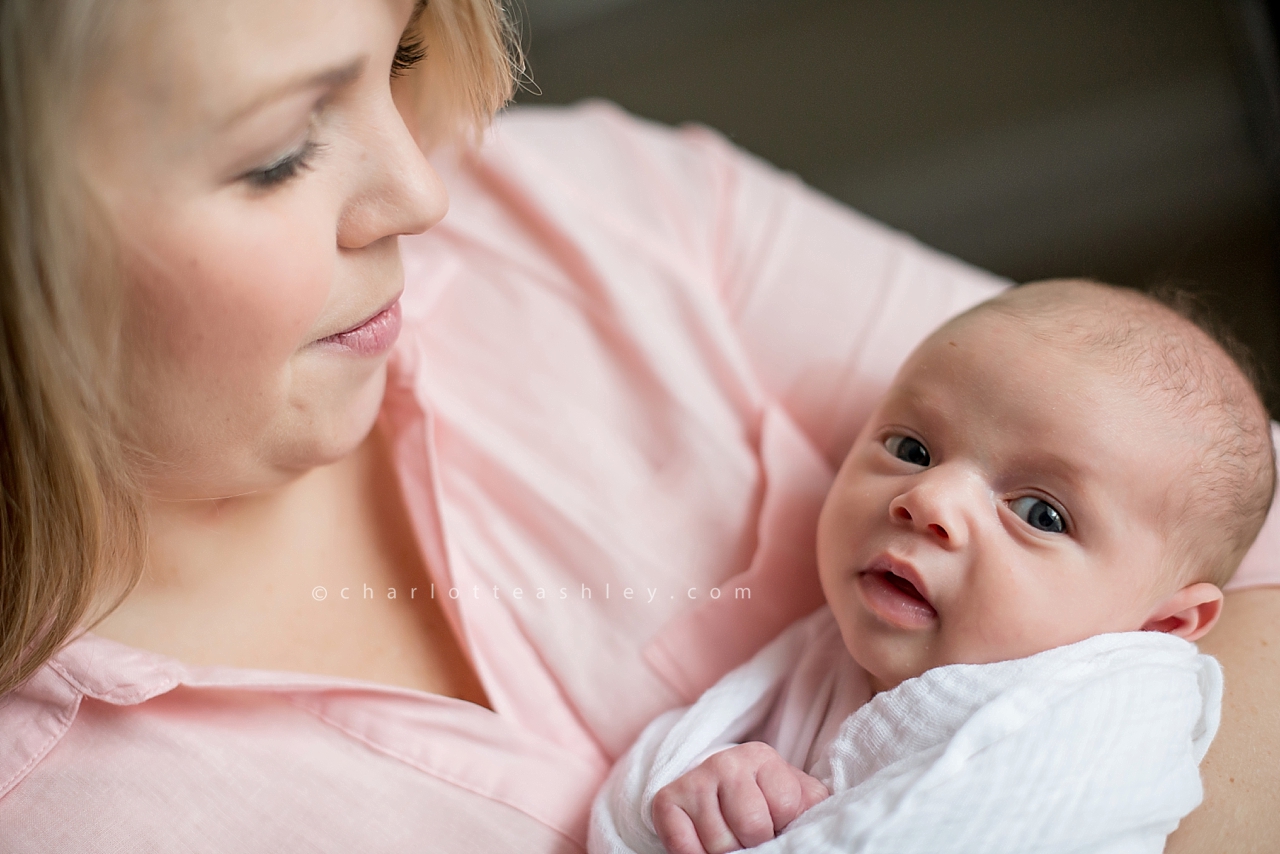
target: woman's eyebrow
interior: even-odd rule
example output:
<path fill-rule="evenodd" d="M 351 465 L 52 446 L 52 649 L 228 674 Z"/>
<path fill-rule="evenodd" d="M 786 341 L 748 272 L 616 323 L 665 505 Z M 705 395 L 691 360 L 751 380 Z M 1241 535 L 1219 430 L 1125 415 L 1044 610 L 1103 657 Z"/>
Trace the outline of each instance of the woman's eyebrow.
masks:
<path fill-rule="evenodd" d="M 312 89 L 324 89 L 329 90 L 339 88 L 357 79 L 362 71 L 367 61 L 367 57 L 360 56 L 342 65 L 329 68 L 319 72 L 302 75 L 289 79 L 259 94 L 246 104 L 238 108 L 220 124 L 224 128 L 232 125 L 265 106 L 296 92 Z"/>

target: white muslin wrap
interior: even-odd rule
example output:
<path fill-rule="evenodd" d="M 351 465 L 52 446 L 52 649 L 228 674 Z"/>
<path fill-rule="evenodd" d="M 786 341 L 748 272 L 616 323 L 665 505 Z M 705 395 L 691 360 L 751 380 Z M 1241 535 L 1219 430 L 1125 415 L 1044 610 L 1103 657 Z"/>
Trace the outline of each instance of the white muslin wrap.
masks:
<path fill-rule="evenodd" d="M 833 793 L 755 851 L 899 854 L 1074 852 L 1162 852 L 1166 837 L 1203 798 L 1198 765 L 1218 727 L 1222 689 L 1221 667 L 1189 642 L 1154 631 L 1103 635 L 1023 659 L 982 665 L 954 665 L 937 668 L 880 694 L 842 720 L 825 746 L 817 743 L 809 771 Z M 693 705 L 655 719 L 613 771 L 592 809 L 589 849 L 594 854 L 660 854 L 663 850 L 652 827 L 651 808 L 655 794 L 716 747 L 745 741 L 761 731 L 789 677 L 815 659 L 814 645 L 840 643 L 829 609 L 825 608 L 795 625 L 741 667 L 725 676 Z"/>

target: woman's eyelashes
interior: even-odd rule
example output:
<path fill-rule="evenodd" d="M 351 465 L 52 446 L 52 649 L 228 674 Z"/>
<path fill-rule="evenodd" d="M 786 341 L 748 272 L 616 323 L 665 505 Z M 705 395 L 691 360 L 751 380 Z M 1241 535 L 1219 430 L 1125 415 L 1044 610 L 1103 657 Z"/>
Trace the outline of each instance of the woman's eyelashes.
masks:
<path fill-rule="evenodd" d="M 242 180 L 257 189 L 269 189 L 285 183 L 313 165 L 313 159 L 324 146 L 309 139 L 301 147 L 266 166 L 251 171 L 242 176 Z"/>
<path fill-rule="evenodd" d="M 917 466 L 926 467 L 930 464 L 931 460 L 929 452 L 923 443 L 913 437 L 901 435 L 891 435 L 884 440 L 884 446 L 890 453 L 897 458 Z"/>
<path fill-rule="evenodd" d="M 262 190 L 270 189 L 283 184 L 311 167 L 313 159 L 324 148 L 321 144 L 309 139 L 302 146 L 267 165 L 247 172 L 239 178 L 255 189 Z M 406 35 L 398 45 L 392 60 L 390 74 L 393 79 L 401 77 L 425 59 L 427 52 L 426 46 L 421 38 Z M 423 2 L 414 13 L 414 21 L 425 7 Z"/>
<path fill-rule="evenodd" d="M 427 7 L 429 0 L 417 0 L 405 30 L 393 58 L 390 74 L 392 80 L 403 76 L 426 57 L 427 49 L 421 36 L 417 35 L 419 22 Z"/>
<path fill-rule="evenodd" d="M 1066 529 L 1065 514 L 1058 508 L 1044 499 L 1034 496 L 1025 496 L 1011 500 L 1008 505 L 1012 511 L 1032 527 L 1038 530 L 1051 533 L 1065 533 Z"/>
<path fill-rule="evenodd" d="M 394 79 L 403 76 L 425 59 L 427 52 L 426 45 L 420 37 L 406 37 L 397 47 L 392 62 L 390 76 Z"/>

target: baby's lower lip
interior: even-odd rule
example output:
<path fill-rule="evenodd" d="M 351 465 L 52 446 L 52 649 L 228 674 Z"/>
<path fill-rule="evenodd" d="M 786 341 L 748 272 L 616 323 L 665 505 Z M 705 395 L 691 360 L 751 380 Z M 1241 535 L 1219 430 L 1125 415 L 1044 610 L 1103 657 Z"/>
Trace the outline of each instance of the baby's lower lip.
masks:
<path fill-rule="evenodd" d="M 929 627 L 937 620 L 937 612 L 928 602 L 906 591 L 890 577 L 890 573 L 882 571 L 868 571 L 860 574 L 857 579 L 858 588 L 869 610 L 884 622 L 901 629 L 917 629 Z"/>

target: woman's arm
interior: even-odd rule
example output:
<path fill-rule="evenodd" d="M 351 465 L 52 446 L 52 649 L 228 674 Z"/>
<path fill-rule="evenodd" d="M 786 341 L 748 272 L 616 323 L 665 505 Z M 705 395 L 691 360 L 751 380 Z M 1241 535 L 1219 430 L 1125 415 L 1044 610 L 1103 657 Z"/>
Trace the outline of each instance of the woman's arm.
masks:
<path fill-rule="evenodd" d="M 1203 804 L 1186 818 L 1170 839 L 1166 850 L 1172 854 L 1199 854 L 1203 852 L 1280 852 L 1280 813 L 1274 808 L 1275 792 L 1280 789 L 1280 619 L 1280 500 L 1274 503 L 1262 529 L 1227 589 L 1226 603 L 1219 623 L 1200 643 L 1201 649 L 1217 657 L 1225 670 L 1225 695 L 1221 728 L 1201 766 L 1206 795 Z M 1273 440 L 1280 451 L 1280 424 L 1272 423 Z"/>
<path fill-rule="evenodd" d="M 701 143 L 722 157 L 729 175 L 729 233 L 739 236 L 723 253 L 727 275 L 724 296 L 739 332 L 766 384 L 831 461 L 837 465 L 864 414 L 912 346 L 946 317 L 995 292 L 999 282 L 780 179 L 768 167 L 732 153 L 709 134 Z M 1280 505 L 1279 501 L 1239 573 L 1220 624 L 1200 645 L 1220 659 L 1226 672 L 1226 696 L 1221 729 L 1201 767 L 1207 798 L 1171 838 L 1166 850 L 1172 854 L 1280 852 L 1280 812 L 1274 805 L 1280 782 L 1280 585 L 1280 573 Z"/>
<path fill-rule="evenodd" d="M 605 306 L 625 306 L 627 289 L 711 287 L 727 316 L 730 334 L 750 362 L 751 380 L 782 405 L 834 469 L 863 421 L 911 348 L 948 317 L 997 292 L 1007 282 L 953 260 L 817 194 L 767 164 L 737 150 L 711 131 L 692 129 L 676 132 L 628 117 L 615 108 L 596 104 L 569 110 L 516 110 L 504 120 L 506 134 L 519 142 L 487 171 L 485 180 L 538 214 L 552 235 L 569 237 L 545 263 L 568 264 L 586 285 L 565 284 L 565 294 L 588 288 L 600 270 L 613 273 L 612 288 L 601 288 Z M 1224 825 L 1261 834 L 1280 825 L 1280 817 L 1263 804 L 1270 766 L 1280 766 L 1280 719 L 1262 719 L 1250 705 L 1277 696 L 1266 709 L 1280 708 L 1280 672 L 1263 656 L 1269 613 L 1280 614 L 1280 595 L 1265 589 L 1228 594 L 1228 614 L 1204 645 L 1227 665 L 1228 708 L 1221 732 L 1204 766 L 1209 801 L 1186 821 L 1178 846 L 1203 828 L 1216 832 Z M 1280 585 L 1280 510 L 1278 505 L 1236 580 L 1240 586 Z M 505 231 L 473 216 L 468 238 L 498 257 L 510 252 L 512 269 L 535 252 L 512 240 L 524 225 L 516 218 Z M 631 698 L 631 713 L 612 707 L 595 724 L 624 741 L 643 720 Z M 718 321 L 694 329 L 711 340 L 707 352 L 721 353 Z M 598 673 L 575 689 L 579 699 L 600 694 Z M 730 380 L 739 363 L 734 352 L 713 362 Z M 623 684 L 623 669 L 610 660 L 607 684 Z M 468 206 L 455 189 L 454 230 Z M 1253 800 L 1226 794 L 1249 780 Z M 677 319 L 694 310 L 683 298 L 680 309 L 660 316 Z M 562 661 L 574 661 L 576 638 L 560 650 Z M 638 322 L 629 334 L 642 341 L 650 327 Z M 651 552 L 652 528 L 634 553 Z M 645 578 L 656 582 L 659 571 L 647 565 Z M 600 542 L 620 543 L 616 530 Z M 1265 745 L 1267 753 L 1251 753 L 1253 744 Z M 1203 845 L 1172 850 L 1207 850 Z"/>
<path fill-rule="evenodd" d="M 1205 790 L 1205 802 L 1185 819 L 1167 843 L 1166 854 L 1216 854 L 1227 851 L 1237 854 L 1280 852 L 1280 810 L 1276 810 L 1276 794 L 1280 789 L 1280 619 L 1280 587 L 1266 587 L 1229 592 L 1222 618 L 1212 632 L 1199 642 L 1202 650 L 1217 657 L 1225 670 L 1225 695 L 1221 728 L 1201 766 Z"/>

